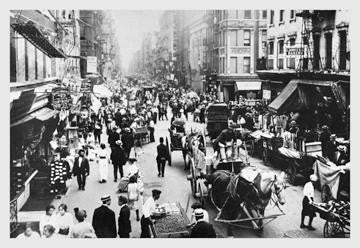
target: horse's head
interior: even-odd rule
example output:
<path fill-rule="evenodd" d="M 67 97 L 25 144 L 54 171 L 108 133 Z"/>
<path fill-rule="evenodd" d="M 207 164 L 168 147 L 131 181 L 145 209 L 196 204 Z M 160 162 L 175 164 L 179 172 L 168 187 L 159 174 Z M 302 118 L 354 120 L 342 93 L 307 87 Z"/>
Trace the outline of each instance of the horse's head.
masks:
<path fill-rule="evenodd" d="M 273 193 L 277 196 L 278 200 L 278 201 L 281 205 L 285 204 L 285 196 L 284 191 L 286 187 L 284 177 L 285 179 L 285 173 L 283 172 L 281 172 L 280 176 L 278 176 L 275 174 L 274 178 L 275 176 L 273 187 Z"/>

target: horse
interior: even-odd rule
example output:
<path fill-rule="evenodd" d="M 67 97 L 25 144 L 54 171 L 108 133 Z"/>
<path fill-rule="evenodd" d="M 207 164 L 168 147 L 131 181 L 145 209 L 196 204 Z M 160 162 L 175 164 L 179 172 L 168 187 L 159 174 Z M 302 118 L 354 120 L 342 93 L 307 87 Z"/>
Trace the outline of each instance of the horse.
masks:
<path fill-rule="evenodd" d="M 242 203 L 249 212 L 247 215 L 251 215 L 254 218 L 259 218 L 264 217 L 265 209 L 272 198 L 275 205 L 281 204 L 281 205 L 285 204 L 284 191 L 286 187 L 284 181 L 285 174 L 282 172 L 280 176 L 278 176 L 272 172 L 257 171 L 254 175 L 256 175 L 251 182 L 243 177 L 243 170 L 239 174 L 235 175 L 228 171 L 224 170 L 218 170 L 214 172 L 206 179 L 207 183 L 212 185 L 210 195 L 213 205 L 219 210 L 218 219 L 235 220 L 239 219 L 239 216 L 244 213 L 240 207 Z M 252 222 L 257 224 L 259 230 L 262 230 L 263 224 L 262 219 L 260 219 Z M 244 169 L 248 170 L 246 166 Z"/>

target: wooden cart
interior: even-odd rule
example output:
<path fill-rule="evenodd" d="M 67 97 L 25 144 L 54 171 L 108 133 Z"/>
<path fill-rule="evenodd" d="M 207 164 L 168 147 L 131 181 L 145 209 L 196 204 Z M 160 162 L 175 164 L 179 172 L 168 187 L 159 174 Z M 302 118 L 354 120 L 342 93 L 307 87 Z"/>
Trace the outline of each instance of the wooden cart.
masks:
<path fill-rule="evenodd" d="M 166 214 L 166 215 L 156 220 L 155 223 L 150 226 L 152 235 L 155 238 L 184 238 L 189 237 L 190 234 L 187 226 L 190 222 L 184 210 L 178 202 L 175 204 L 179 211 Z"/>

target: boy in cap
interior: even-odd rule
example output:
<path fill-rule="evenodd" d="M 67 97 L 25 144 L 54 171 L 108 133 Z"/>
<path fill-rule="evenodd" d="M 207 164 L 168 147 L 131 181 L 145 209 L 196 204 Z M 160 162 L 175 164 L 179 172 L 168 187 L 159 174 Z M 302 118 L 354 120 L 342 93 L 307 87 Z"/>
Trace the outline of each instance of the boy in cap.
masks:
<path fill-rule="evenodd" d="M 141 219 L 141 234 L 140 238 L 149 238 L 151 237 L 150 232 L 150 225 L 152 224 L 151 215 L 155 210 L 156 207 L 155 202 L 156 201 L 159 199 L 161 192 L 160 190 L 155 189 L 153 190 L 152 191 L 152 197 L 148 198 L 144 204 L 142 208 L 143 211 L 143 215 Z"/>
<path fill-rule="evenodd" d="M 131 229 L 130 214 L 130 209 L 127 204 L 128 201 L 126 197 L 120 195 L 118 199 L 118 204 L 120 207 L 120 209 L 118 221 L 118 233 L 120 238 L 129 238 L 130 236 Z"/>
<path fill-rule="evenodd" d="M 311 204 L 314 202 L 314 185 L 318 179 L 318 178 L 315 174 L 311 174 L 313 175 L 310 175 L 310 181 L 305 184 L 303 192 L 304 192 L 304 197 L 302 203 L 303 207 L 301 215 L 301 223 L 300 228 L 304 228 L 306 227 L 310 230 L 315 230 L 315 229 L 312 225 L 312 223 L 313 219 L 316 215 L 315 211 Z M 304 220 L 307 215 L 309 218 L 309 222 L 307 227 L 304 223 Z"/>
<path fill-rule="evenodd" d="M 204 214 L 203 210 L 198 208 L 199 209 L 195 209 L 194 213 L 195 215 L 196 223 L 191 232 L 190 238 L 216 238 L 216 234 L 214 229 L 212 225 L 204 220 Z"/>
<path fill-rule="evenodd" d="M 92 224 L 95 231 L 97 237 L 100 238 L 116 238 L 117 235 L 116 230 L 116 224 L 115 213 L 109 207 L 111 203 L 111 199 L 110 195 L 106 195 L 102 197 L 101 196 L 102 205 L 96 209 L 95 210 L 93 216 Z"/>

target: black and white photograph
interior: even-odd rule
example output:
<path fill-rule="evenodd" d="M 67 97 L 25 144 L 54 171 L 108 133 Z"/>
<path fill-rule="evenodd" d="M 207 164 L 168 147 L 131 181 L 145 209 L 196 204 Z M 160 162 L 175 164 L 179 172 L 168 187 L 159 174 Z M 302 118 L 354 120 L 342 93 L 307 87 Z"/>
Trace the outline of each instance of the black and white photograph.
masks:
<path fill-rule="evenodd" d="M 240 3 L 230 8 L 197 8 L 141 9 L 122 9 L 109 5 L 96 9 L 67 7 L 56 9 L 8 9 L 9 33 L 4 45 L 10 54 L 8 85 L 10 120 L 5 129 L 9 134 L 10 163 L 9 178 L 9 237 L 13 239 L 71 238 L 100 238 L 121 239 L 158 238 L 163 239 L 186 238 L 267 238 L 318 239 L 337 238 L 350 239 L 350 167 L 350 10 L 346 8 L 316 8 L 306 5 L 301 9 L 259 7 L 246 9 Z"/>

